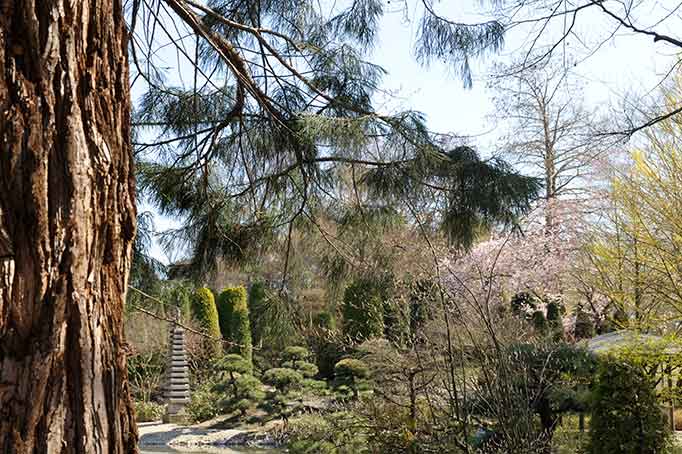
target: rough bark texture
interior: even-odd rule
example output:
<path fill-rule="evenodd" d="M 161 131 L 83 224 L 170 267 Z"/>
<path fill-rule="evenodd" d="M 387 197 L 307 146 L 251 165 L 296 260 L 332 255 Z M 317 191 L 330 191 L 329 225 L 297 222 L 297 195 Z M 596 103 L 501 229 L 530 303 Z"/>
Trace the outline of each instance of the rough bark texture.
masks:
<path fill-rule="evenodd" d="M 130 113 L 126 45 L 127 36 L 120 0 L 0 0 L 0 453 L 135 453 L 137 438 L 126 373 L 122 315 L 135 226 L 134 183 L 130 135 Z"/>

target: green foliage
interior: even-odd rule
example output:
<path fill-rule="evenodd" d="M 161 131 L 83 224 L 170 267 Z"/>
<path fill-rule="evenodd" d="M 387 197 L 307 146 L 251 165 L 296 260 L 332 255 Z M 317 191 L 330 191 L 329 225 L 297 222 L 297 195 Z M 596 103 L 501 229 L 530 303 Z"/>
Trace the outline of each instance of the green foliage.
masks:
<path fill-rule="evenodd" d="M 256 378 L 250 375 L 241 375 L 229 387 L 231 390 L 231 397 L 222 401 L 220 405 L 223 412 L 229 412 L 237 410 L 244 416 L 246 411 L 254 406 L 265 398 L 265 393 L 261 382 Z"/>
<path fill-rule="evenodd" d="M 331 380 L 334 375 L 334 367 L 339 360 L 353 353 L 353 345 L 348 339 L 337 332 L 325 331 L 321 332 L 317 331 L 313 331 L 307 339 L 314 354 L 319 371 L 320 378 Z"/>
<path fill-rule="evenodd" d="M 548 327 L 555 342 L 561 342 L 564 338 L 563 317 L 565 314 L 565 307 L 559 298 L 551 298 L 546 305 L 546 316 Z"/>
<path fill-rule="evenodd" d="M 533 326 L 537 334 L 543 335 L 547 333 L 548 324 L 544 312 L 540 310 L 535 310 L 532 315 L 532 320 Z"/>
<path fill-rule="evenodd" d="M 331 312 L 323 311 L 318 313 L 314 315 L 313 321 L 314 325 L 321 329 L 330 330 L 336 330 L 336 322 L 335 318 Z"/>
<path fill-rule="evenodd" d="M 225 288 L 218 297 L 217 308 L 219 316 L 220 328 L 223 339 L 230 341 L 232 338 L 231 328 L 233 316 L 233 312 L 236 301 L 240 298 L 241 295 L 237 288 Z"/>
<path fill-rule="evenodd" d="M 590 424 L 590 439 L 588 452 L 595 454 L 616 452 L 626 454 L 651 454 L 663 452 L 669 434 L 664 416 L 657 401 L 654 382 L 639 368 L 631 364 L 608 357 L 600 365 L 593 394 L 592 413 Z"/>
<path fill-rule="evenodd" d="M 410 326 L 410 306 L 408 301 L 401 297 L 392 297 L 384 302 L 384 337 L 394 344 L 402 346 L 407 345 L 411 337 Z"/>
<path fill-rule="evenodd" d="M 324 395 L 328 394 L 328 389 L 327 382 L 323 380 L 316 380 L 309 378 L 303 379 L 302 385 L 303 389 L 308 393 L 315 395 Z"/>
<path fill-rule="evenodd" d="M 236 344 L 233 350 L 238 353 L 251 364 L 252 362 L 252 342 L 249 315 L 249 309 L 247 303 L 246 290 L 242 285 L 233 289 L 238 296 L 233 300 L 232 317 L 230 325 L 231 341 Z"/>
<path fill-rule="evenodd" d="M 589 313 L 584 310 L 582 306 L 578 306 L 576 313 L 576 317 L 574 331 L 574 336 L 576 340 L 589 339 L 595 336 L 595 325 L 593 319 Z"/>
<path fill-rule="evenodd" d="M 189 319 L 192 315 L 192 289 L 191 285 L 188 281 L 180 280 L 174 280 L 168 282 L 162 294 L 162 299 L 169 302 L 172 305 L 179 308 L 184 319 Z"/>
<path fill-rule="evenodd" d="M 290 346 L 286 347 L 282 354 L 283 360 L 292 362 L 295 369 L 296 367 L 296 362 L 301 361 L 301 362 L 305 361 L 310 357 L 310 353 L 308 349 L 304 347 L 300 346 Z"/>
<path fill-rule="evenodd" d="M 266 371 L 263 375 L 263 382 L 277 388 L 281 393 L 285 393 L 300 386 L 304 379 L 302 374 L 292 369 L 286 368 L 273 368 Z"/>
<path fill-rule="evenodd" d="M 342 308 L 344 334 L 355 340 L 363 340 L 375 337 L 381 337 L 384 333 L 384 305 L 382 292 L 383 288 L 373 279 L 369 278 L 363 278 L 355 281 L 345 289 Z"/>
<path fill-rule="evenodd" d="M 190 402 L 186 408 L 187 414 L 193 422 L 199 422 L 207 420 L 219 415 L 221 409 L 220 404 L 221 398 L 220 394 L 216 392 L 214 383 L 208 381 L 199 385 L 191 393 Z"/>
<path fill-rule="evenodd" d="M 157 421 L 161 420 L 165 412 L 165 407 L 159 403 L 148 401 L 140 401 L 136 400 L 134 403 L 134 407 L 135 411 L 136 421 L 140 422 L 144 422 Z"/>
<path fill-rule="evenodd" d="M 212 292 L 208 288 L 204 287 L 196 290 L 192 299 L 192 311 L 194 318 L 198 323 L 204 333 L 217 339 L 221 338 L 220 325 L 219 327 L 218 313 Z M 208 339 L 203 342 L 206 350 L 212 354 L 219 353 L 221 349 L 220 340 L 213 341 Z"/>
<path fill-rule="evenodd" d="M 295 369 L 299 372 L 306 378 L 311 378 L 317 375 L 319 371 L 317 365 L 307 362 L 297 362 Z"/>
<path fill-rule="evenodd" d="M 249 289 L 248 297 L 249 317 L 252 335 L 252 340 L 255 345 L 259 345 L 263 339 L 267 328 L 266 324 L 267 320 L 263 316 L 267 307 L 267 299 L 265 282 L 257 281 L 252 283 Z"/>
<path fill-rule="evenodd" d="M 337 385 L 346 386 L 352 389 L 353 393 L 356 398 L 359 396 L 359 386 L 364 378 L 365 380 L 369 375 L 369 368 L 363 361 L 351 358 L 346 358 L 337 362 L 334 369 L 335 371 L 335 381 Z"/>
<path fill-rule="evenodd" d="M 366 454 L 370 452 L 367 446 L 365 437 L 359 429 L 362 425 L 359 416 L 345 412 L 338 412 L 322 416 L 318 415 L 306 415 L 291 421 L 287 428 L 286 436 L 288 440 L 287 451 L 293 454 Z"/>
<path fill-rule="evenodd" d="M 251 364 L 244 358 L 240 355 L 236 354 L 227 354 L 222 357 L 218 360 L 216 365 L 216 369 L 221 372 L 231 374 L 245 374 L 250 372 L 251 368 Z"/>

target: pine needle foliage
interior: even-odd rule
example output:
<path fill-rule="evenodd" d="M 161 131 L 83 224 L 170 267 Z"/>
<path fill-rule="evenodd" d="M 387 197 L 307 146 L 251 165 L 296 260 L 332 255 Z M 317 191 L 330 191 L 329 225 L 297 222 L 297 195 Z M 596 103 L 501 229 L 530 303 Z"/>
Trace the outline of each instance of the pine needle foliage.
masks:
<path fill-rule="evenodd" d="M 379 24 L 386 10 L 379 0 L 358 0 L 342 5 L 323 5 L 312 0 L 211 0 L 205 5 L 188 0 L 164 0 L 162 10 L 171 22 L 180 17 L 195 44 L 192 50 L 179 28 L 176 37 L 156 14 L 161 4 L 153 0 L 136 4 L 131 13 L 132 53 L 136 78 L 147 85 L 134 113 L 134 133 L 140 188 L 144 197 L 165 215 L 181 219 L 182 226 L 163 235 L 165 248 L 187 254 L 194 278 L 212 272 L 219 260 L 241 263 L 258 258 L 290 236 L 290 226 L 299 220 L 313 218 L 319 208 L 327 209 L 337 197 L 335 183 L 349 165 L 358 166 L 384 205 L 399 204 L 417 197 L 423 207 L 437 208 L 454 243 L 470 245 L 471 229 L 478 224 L 512 220 L 515 214 L 528 208 L 528 201 L 537 194 L 538 182 L 518 175 L 499 161 L 483 162 L 468 148 L 446 149 L 428 129 L 423 114 L 407 110 L 386 114 L 378 112 L 373 102 L 386 71 L 365 58 L 376 42 Z M 499 23 L 463 24 L 438 16 L 430 2 L 425 2 L 415 49 L 421 63 L 444 59 L 470 84 L 469 60 L 501 47 L 503 30 Z M 171 45 L 178 49 L 179 65 L 185 65 L 193 71 L 191 81 L 166 82 L 160 69 L 159 48 Z M 163 40 L 151 33 L 141 36 L 135 26 L 137 17 L 146 18 L 167 35 Z"/>

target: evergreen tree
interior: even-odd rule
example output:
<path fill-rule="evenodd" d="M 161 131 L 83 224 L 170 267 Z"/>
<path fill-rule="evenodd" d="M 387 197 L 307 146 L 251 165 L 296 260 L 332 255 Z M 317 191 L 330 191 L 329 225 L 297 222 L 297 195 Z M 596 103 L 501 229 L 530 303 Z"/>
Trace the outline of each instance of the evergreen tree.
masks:
<path fill-rule="evenodd" d="M 243 285 L 235 288 L 231 289 L 234 296 L 233 301 L 231 322 L 230 323 L 230 339 L 234 344 L 233 351 L 239 354 L 250 364 L 252 364 L 252 344 L 251 331 L 249 317 L 249 310 L 247 302 L 247 293 Z"/>
<path fill-rule="evenodd" d="M 204 346 L 208 354 L 217 354 L 221 349 L 221 344 L 219 340 L 221 338 L 221 334 L 218 317 L 218 313 L 213 294 L 208 288 L 203 287 L 196 290 L 192 298 L 192 310 L 193 316 L 199 325 L 202 331 L 209 336 L 215 338 L 215 340 L 207 339 L 204 340 Z"/>
<path fill-rule="evenodd" d="M 220 328 L 223 338 L 227 340 L 232 340 L 233 336 L 231 331 L 234 309 L 235 305 L 241 294 L 237 288 L 225 288 L 219 295 L 217 307 L 219 316 Z"/>
<path fill-rule="evenodd" d="M 653 454 L 662 452 L 669 434 L 664 416 L 656 397 L 655 383 L 645 372 L 636 366 L 613 359 L 607 359 L 599 366 L 592 405 L 592 415 L 590 423 L 590 439 L 588 452 L 594 454 L 608 453 L 639 454 Z"/>
<path fill-rule="evenodd" d="M 248 296 L 249 317 L 252 335 L 252 340 L 255 345 L 260 345 L 267 327 L 265 326 L 267 321 L 265 316 L 267 311 L 266 292 L 266 287 L 264 282 L 260 281 L 255 281 L 249 289 Z"/>
<path fill-rule="evenodd" d="M 357 280 L 347 287 L 345 291 L 342 308 L 343 322 L 343 330 L 345 334 L 356 340 L 363 340 L 375 337 L 381 337 L 384 333 L 384 311 L 381 288 L 373 278 L 366 278 Z"/>

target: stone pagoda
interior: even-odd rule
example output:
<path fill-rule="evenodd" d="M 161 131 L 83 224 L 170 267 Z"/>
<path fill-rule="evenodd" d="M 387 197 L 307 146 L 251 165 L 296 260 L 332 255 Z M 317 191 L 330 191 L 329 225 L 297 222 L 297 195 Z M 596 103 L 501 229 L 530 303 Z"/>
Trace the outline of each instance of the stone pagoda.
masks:
<path fill-rule="evenodd" d="M 185 406 L 190 402 L 189 378 L 188 365 L 186 358 L 184 339 L 184 331 L 183 327 L 176 323 L 172 323 L 170 327 L 170 336 L 168 364 L 166 374 L 166 383 L 164 392 L 164 396 L 167 406 L 163 421 L 169 423 L 182 423 L 186 422 Z"/>

